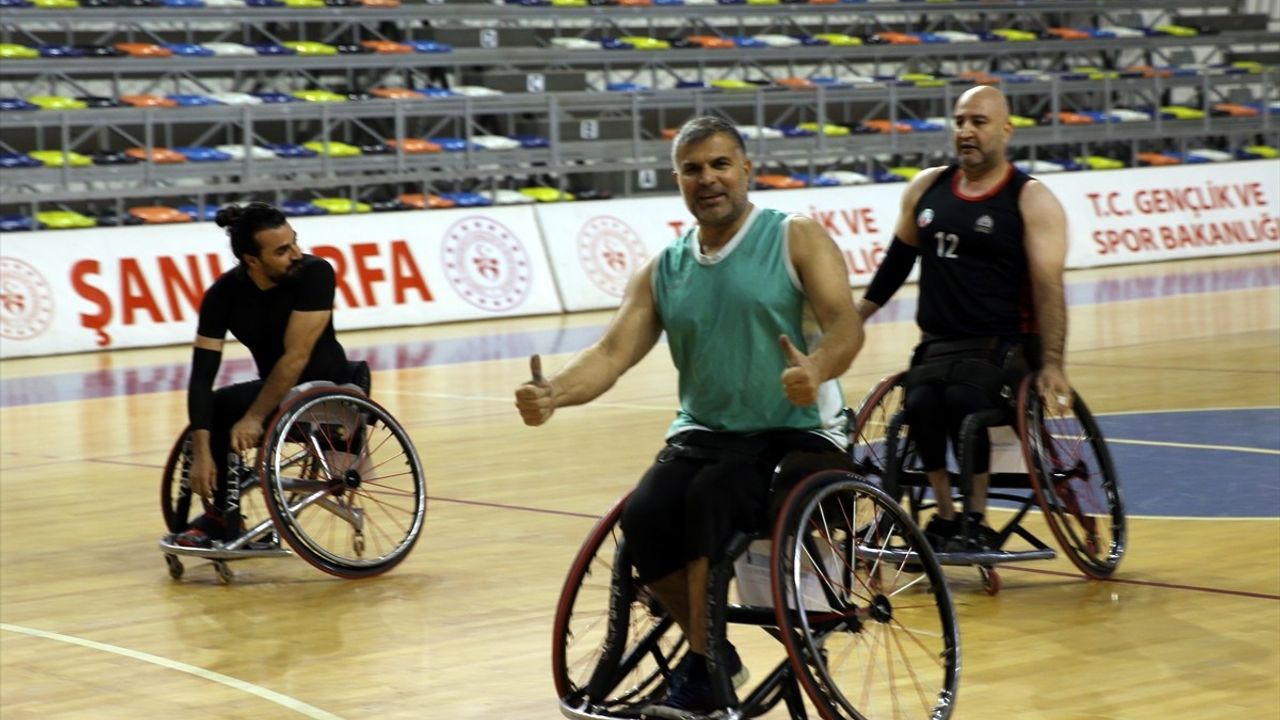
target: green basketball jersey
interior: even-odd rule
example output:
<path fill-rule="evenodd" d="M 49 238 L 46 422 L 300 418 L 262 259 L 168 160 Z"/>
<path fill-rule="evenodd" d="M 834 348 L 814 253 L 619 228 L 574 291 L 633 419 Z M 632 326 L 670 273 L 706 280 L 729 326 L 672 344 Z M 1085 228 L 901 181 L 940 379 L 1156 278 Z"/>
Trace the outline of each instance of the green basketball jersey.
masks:
<path fill-rule="evenodd" d="M 696 226 L 664 249 L 651 274 L 653 295 L 679 377 L 680 410 L 667 435 L 693 429 L 749 433 L 779 429 L 811 430 L 826 436 L 842 447 L 847 446 L 841 389 L 836 379 L 822 383 L 817 406 L 797 407 L 787 400 L 779 379 L 788 362 L 777 338 L 785 333 L 803 353 L 821 337 L 789 257 L 787 233 L 789 214 L 755 207 L 741 229 L 723 248 L 711 255 L 701 253 Z"/>

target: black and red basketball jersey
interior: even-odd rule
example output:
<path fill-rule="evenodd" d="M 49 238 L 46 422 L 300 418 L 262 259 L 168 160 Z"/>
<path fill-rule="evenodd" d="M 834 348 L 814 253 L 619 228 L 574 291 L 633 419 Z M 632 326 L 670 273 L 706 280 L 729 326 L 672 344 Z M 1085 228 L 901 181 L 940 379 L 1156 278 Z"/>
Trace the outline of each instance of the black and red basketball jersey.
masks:
<path fill-rule="evenodd" d="M 960 194 L 958 165 L 945 168 L 921 197 L 915 208 L 921 271 L 917 322 L 922 331 L 931 335 L 957 337 L 1011 336 L 1036 332 L 1024 242 L 1024 225 L 1018 204 L 1019 194 L 1030 177 L 1011 165 L 1004 179 L 988 193 L 977 198 Z"/>

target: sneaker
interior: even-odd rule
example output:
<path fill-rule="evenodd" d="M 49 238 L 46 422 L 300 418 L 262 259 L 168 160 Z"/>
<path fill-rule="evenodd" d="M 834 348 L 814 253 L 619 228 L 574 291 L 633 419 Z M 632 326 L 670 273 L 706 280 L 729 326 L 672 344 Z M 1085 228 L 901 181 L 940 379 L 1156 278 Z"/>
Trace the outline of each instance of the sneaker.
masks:
<path fill-rule="evenodd" d="M 945 519 L 935 513 L 923 529 L 923 533 L 931 548 L 936 552 L 942 552 L 959 530 L 959 522 L 956 518 Z"/>
<path fill-rule="evenodd" d="M 166 541 L 171 544 L 183 547 L 201 548 L 208 549 L 212 548 L 212 538 L 206 533 L 202 529 L 194 527 L 180 533 L 171 534 L 166 536 Z"/>
<path fill-rule="evenodd" d="M 221 514 L 212 510 L 208 510 L 202 515 L 191 522 L 187 530 L 179 533 L 172 533 L 165 536 L 167 542 L 184 547 L 205 548 L 211 548 L 215 539 L 226 539 L 225 521 Z"/>
<path fill-rule="evenodd" d="M 670 676 L 668 693 L 662 700 L 643 709 L 641 714 L 645 717 L 664 718 L 670 720 L 694 720 L 704 718 L 707 714 L 718 710 L 713 699 L 712 685 L 706 664 L 702 658 L 690 652 L 682 659 Z M 733 645 L 726 642 L 726 661 L 732 684 L 735 689 L 747 682 L 749 673 Z"/>
<path fill-rule="evenodd" d="M 977 513 L 970 513 L 967 518 L 967 528 L 964 537 L 955 536 L 950 543 L 950 550 L 964 552 L 987 552 L 1000 549 L 1002 544 L 1000 534 L 992 528 L 983 522 L 984 518 L 983 514 Z"/>
<path fill-rule="evenodd" d="M 983 523 L 983 515 L 978 512 L 969 512 L 969 527 L 961 541 L 964 543 L 965 549 L 971 552 L 988 552 L 994 550 L 1000 550 L 1001 542 L 999 533 L 989 525 Z"/>

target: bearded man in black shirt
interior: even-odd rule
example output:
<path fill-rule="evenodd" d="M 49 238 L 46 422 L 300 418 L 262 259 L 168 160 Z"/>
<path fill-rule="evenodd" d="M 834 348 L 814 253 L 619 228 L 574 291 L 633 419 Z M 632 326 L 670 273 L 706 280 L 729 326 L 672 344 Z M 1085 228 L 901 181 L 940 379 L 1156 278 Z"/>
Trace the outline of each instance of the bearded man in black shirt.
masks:
<path fill-rule="evenodd" d="M 904 194 L 894 240 L 858 308 L 864 321 L 885 304 L 906 279 L 918 254 L 921 260 L 917 321 L 922 333 L 907 379 L 906 411 L 912 437 L 938 503 L 937 513 L 925 528 L 925 534 L 938 549 L 988 549 L 999 540 L 983 522 L 989 481 L 989 438 L 983 429 L 975 441 L 972 486 L 967 497 L 963 535 L 952 506 L 950 481 L 946 469 L 947 435 L 958 449 L 959 425 L 968 414 L 997 406 L 1003 385 L 1030 370 L 1039 370 L 1038 388 L 1048 408 L 1065 408 L 1072 394 L 1064 370 L 1066 316 L 1063 277 L 1067 247 L 1066 217 L 1060 203 L 1047 187 L 1014 167 L 1005 154 L 1013 132 L 1007 100 L 999 89 L 982 86 L 967 90 L 956 102 L 953 119 L 956 164 L 925 169 L 911 181 Z"/>
<path fill-rule="evenodd" d="M 191 493 L 212 500 L 212 508 L 171 540 L 179 545 L 208 548 L 214 540 L 232 540 L 241 530 L 227 525 L 220 511 L 226 501 L 228 456 L 257 447 L 267 421 L 291 388 L 306 381 L 325 380 L 343 384 L 353 379 L 353 369 L 335 335 L 331 314 L 336 288 L 334 270 L 325 260 L 301 252 L 296 233 L 280 210 L 261 202 L 243 206 L 229 205 L 218 211 L 215 222 L 227 232 L 238 266 L 220 276 L 206 292 L 201 303 L 188 395 L 188 410 L 191 433 L 192 461 L 189 477 Z M 251 351 L 260 379 L 212 390 L 220 364 L 225 337 L 228 331 Z"/>

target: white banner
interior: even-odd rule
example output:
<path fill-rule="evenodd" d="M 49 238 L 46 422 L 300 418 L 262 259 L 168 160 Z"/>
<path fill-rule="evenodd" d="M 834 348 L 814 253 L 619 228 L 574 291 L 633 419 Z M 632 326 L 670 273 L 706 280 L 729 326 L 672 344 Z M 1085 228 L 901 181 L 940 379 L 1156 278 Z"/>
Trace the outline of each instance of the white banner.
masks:
<path fill-rule="evenodd" d="M 571 311 L 617 307 L 630 275 L 693 222 L 679 196 L 611 201 L 292 219 L 305 251 L 327 258 L 338 272 L 335 324 L 341 330 L 559 312 L 562 308 Z M 5 234 L 0 249 L 0 358 L 189 342 L 194 333 L 196 308 L 207 284 L 234 264 L 224 236 L 215 226 L 205 223 Z M 1040 177 L 1062 202 L 1069 220 L 1069 268 L 1277 250 L 1280 246 L 1280 159 L 1233 163 L 1053 174 Z M 842 249 L 851 286 L 867 285 L 891 240 L 905 184 L 752 192 L 755 204 L 810 216 L 822 225 Z"/>
<path fill-rule="evenodd" d="M 0 257 L 0 358 L 181 343 L 193 339 L 200 298 L 215 278 L 234 264 L 225 235 L 214 224 L 196 224 L 5 234 Z M 335 327 L 339 330 L 437 323 L 460 320 L 560 312 L 551 271 L 542 250 L 533 211 L 527 207 L 502 207 L 291 219 L 304 251 L 326 258 L 336 269 Z"/>
<path fill-rule="evenodd" d="M 572 311 L 618 307 L 628 278 L 650 257 L 658 253 L 694 222 L 679 196 L 538 206 L 536 210 L 565 308 Z M 844 253 L 851 286 L 868 284 L 892 238 L 904 184 L 894 184 L 763 192 L 757 190 L 750 195 L 756 205 L 810 216 L 822 224 Z"/>
<path fill-rule="evenodd" d="M 1074 268 L 1280 250 L 1280 160 L 1253 161 L 1095 172 L 1051 174 L 1040 178 L 1062 202 L 1069 220 L 1070 249 L 1067 266 Z"/>
<path fill-rule="evenodd" d="M 1069 268 L 1280 250 L 1280 160 L 1246 162 L 1051 174 L 1039 177 L 1061 201 L 1069 221 Z M 658 252 L 693 222 L 680 198 L 674 196 L 614 202 L 539 206 L 537 211 L 564 305 L 570 311 L 617 307 L 628 278 L 647 258 Z M 905 184 L 890 184 L 751 193 L 752 201 L 758 205 L 808 215 L 823 226 L 843 251 L 851 287 L 867 285 L 892 239 Z"/>

